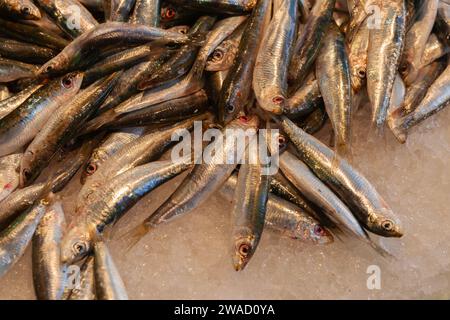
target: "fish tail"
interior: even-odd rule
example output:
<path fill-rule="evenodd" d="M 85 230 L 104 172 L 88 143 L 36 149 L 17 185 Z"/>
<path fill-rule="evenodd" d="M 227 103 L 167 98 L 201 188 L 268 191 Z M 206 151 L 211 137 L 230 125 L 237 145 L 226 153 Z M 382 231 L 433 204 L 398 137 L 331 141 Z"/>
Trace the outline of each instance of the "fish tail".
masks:
<path fill-rule="evenodd" d="M 383 257 L 388 258 L 394 258 L 396 257 L 378 244 L 373 241 L 370 237 L 368 237 L 367 242 L 375 251 Z"/>
<path fill-rule="evenodd" d="M 88 135 L 86 134 L 92 133 L 101 129 L 106 125 L 110 123 L 117 118 L 118 115 L 116 113 L 113 109 L 110 109 L 88 122 L 86 127 L 85 128 L 80 134 L 79 136 Z"/>
<path fill-rule="evenodd" d="M 407 135 L 407 131 L 402 127 L 401 122 L 401 117 L 400 119 L 393 115 L 393 116 L 388 118 L 388 125 L 391 131 L 397 140 L 402 144 L 406 143 Z"/>
<path fill-rule="evenodd" d="M 143 223 L 142 223 L 125 234 L 124 237 L 128 239 L 126 239 L 127 243 L 127 249 L 129 250 L 133 248 L 150 230 L 151 228 L 145 224 Z"/>

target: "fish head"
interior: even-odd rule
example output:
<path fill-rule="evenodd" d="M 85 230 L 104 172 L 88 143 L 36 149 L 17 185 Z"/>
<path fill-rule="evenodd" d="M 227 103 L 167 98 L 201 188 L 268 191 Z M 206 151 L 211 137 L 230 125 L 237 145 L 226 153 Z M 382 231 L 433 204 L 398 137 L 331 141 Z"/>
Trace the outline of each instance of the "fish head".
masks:
<path fill-rule="evenodd" d="M 313 243 L 321 245 L 325 245 L 330 244 L 334 242 L 334 239 L 330 231 L 328 230 L 324 227 L 319 224 L 315 224 L 313 227 L 309 228 L 309 237 L 312 241 Z"/>
<path fill-rule="evenodd" d="M 241 115 L 235 120 L 238 124 L 239 126 L 244 128 L 245 129 L 255 129 L 257 128 L 259 124 L 259 120 L 258 116 L 254 115 L 248 115 L 250 116 L 245 115 Z"/>
<path fill-rule="evenodd" d="M 239 236 L 234 242 L 232 258 L 234 267 L 236 271 L 242 271 L 246 266 L 250 260 L 254 253 L 256 248 L 256 238 L 250 235 L 246 236 Z"/>
<path fill-rule="evenodd" d="M 30 1 L 23 0 L 20 0 L 16 1 L 12 1 L 8 2 L 9 10 L 19 17 L 26 20 L 39 20 L 43 17 L 42 16 L 39 9 Z"/>
<path fill-rule="evenodd" d="M 308 216 L 304 216 L 302 220 L 298 224 L 296 228 L 295 228 L 290 236 L 294 239 L 298 239 L 309 242 L 314 244 L 325 245 L 330 244 L 334 242 L 334 238 L 330 231 L 321 225 L 317 220 L 313 218 Z"/>
<path fill-rule="evenodd" d="M 29 185 L 35 180 L 40 172 L 40 166 L 34 165 L 36 160 L 35 154 L 34 154 L 33 150 L 26 150 L 22 157 L 20 168 L 19 179 L 19 184 L 21 188 L 23 188 Z"/>
<path fill-rule="evenodd" d="M 80 224 L 71 224 L 67 229 L 67 231 L 63 238 L 61 245 L 61 262 L 65 265 L 69 265 L 75 263 L 79 261 L 88 255 L 92 250 L 92 237 L 87 224 L 82 223 Z"/>
<path fill-rule="evenodd" d="M 392 211 L 385 209 L 380 212 L 376 212 L 376 214 L 370 215 L 369 221 L 370 229 L 373 232 L 381 236 L 386 237 L 391 237 L 398 238 L 403 236 L 403 231 L 399 220 L 394 217 Z"/>
<path fill-rule="evenodd" d="M 366 82 L 367 72 L 366 63 L 357 61 L 352 65 L 351 70 L 351 84 L 353 89 L 355 93 L 359 92 Z"/>
<path fill-rule="evenodd" d="M 59 96 L 63 99 L 67 97 L 67 96 L 71 96 L 77 93 L 80 89 L 83 80 L 84 74 L 85 73 L 79 72 L 74 72 L 64 75 L 66 76 L 61 77 L 59 83 L 61 91 L 65 94 L 63 94 Z"/>
<path fill-rule="evenodd" d="M 95 172 L 97 172 L 100 160 L 96 156 L 96 154 L 93 155 L 93 156 L 84 167 L 80 180 L 83 185 L 85 184 L 88 178 L 89 177 L 95 174 Z"/>
<path fill-rule="evenodd" d="M 265 90 L 262 94 L 258 99 L 260 106 L 266 111 L 276 115 L 280 115 L 282 114 L 287 102 L 287 99 L 284 93 L 280 92 L 279 88 L 273 87 Z"/>
<path fill-rule="evenodd" d="M 41 67 L 38 71 L 37 74 L 41 76 L 51 76 L 63 73 L 70 63 L 68 56 L 63 52 L 61 52 L 56 56 L 54 57 L 43 65 Z"/>
<path fill-rule="evenodd" d="M 238 48 L 232 41 L 226 40 L 214 50 L 209 57 L 206 64 L 206 71 L 222 71 L 227 70 L 230 68 L 234 61 L 235 56 L 237 52 Z"/>
<path fill-rule="evenodd" d="M 167 22 L 179 19 L 180 14 L 179 13 L 174 6 L 170 5 L 166 5 L 161 8 L 161 17 L 160 17 L 162 22 Z"/>

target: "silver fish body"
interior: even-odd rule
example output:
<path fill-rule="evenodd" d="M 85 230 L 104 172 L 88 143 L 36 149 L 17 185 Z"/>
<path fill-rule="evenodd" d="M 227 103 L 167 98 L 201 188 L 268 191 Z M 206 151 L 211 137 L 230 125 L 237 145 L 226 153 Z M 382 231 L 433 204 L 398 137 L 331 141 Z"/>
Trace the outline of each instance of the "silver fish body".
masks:
<path fill-rule="evenodd" d="M 96 288 L 96 292 L 98 300 L 128 300 L 128 297 L 125 286 L 117 268 L 107 247 L 103 242 L 98 242 L 95 244 L 94 255 L 94 269 Z"/>
<path fill-rule="evenodd" d="M 4 276 L 23 255 L 41 219 L 48 208 L 50 200 L 47 198 L 40 201 L 27 211 L 23 213 L 6 229 L 0 233 L 0 277 Z"/>
<path fill-rule="evenodd" d="M 70 74 L 63 77 L 53 80 L 33 93 L 17 108 L 0 120 L 0 156 L 12 153 L 24 146 L 32 140 L 41 129 L 53 112 L 55 112 L 60 106 L 77 93 L 81 85 L 82 79 L 82 74 L 78 73 L 76 74 Z"/>
<path fill-rule="evenodd" d="M 372 123 L 379 128 L 383 126 L 385 122 L 392 94 L 392 90 L 397 72 L 401 59 L 401 55 L 404 45 L 406 29 L 406 10 L 404 0 L 386 1 L 379 0 L 374 3 L 381 9 L 380 26 L 370 28 L 367 71 L 367 85 L 369 98 L 372 106 Z"/>
<path fill-rule="evenodd" d="M 320 225 L 320 223 L 314 218 L 310 216 L 298 207 L 286 200 L 280 198 L 274 195 L 269 195 L 267 203 L 267 208 L 265 218 L 265 227 L 277 232 L 284 236 L 302 241 L 307 243 L 318 244 L 329 244 L 333 242 L 333 237 L 330 232 Z M 236 189 L 237 181 L 237 177 L 233 174 L 224 184 L 220 190 L 220 194 L 225 197 L 228 201 L 232 201 L 234 193 Z"/>
<path fill-rule="evenodd" d="M 33 281 L 36 295 L 39 300 L 60 300 L 64 292 L 65 280 L 65 267 L 61 264 L 60 251 L 61 241 L 65 226 L 65 218 L 61 203 L 57 202 L 50 207 L 40 221 L 32 240 L 32 253 Z"/>
<path fill-rule="evenodd" d="M 352 91 L 350 69 L 344 41 L 344 37 L 336 25 L 329 26 L 328 32 L 323 40 L 323 45 L 318 55 L 316 67 L 316 74 L 320 90 L 324 100 L 327 113 L 330 119 L 334 130 L 336 150 L 338 154 L 345 154 L 349 149 L 351 142 L 351 129 L 352 105 Z"/>
<path fill-rule="evenodd" d="M 298 16 L 298 0 L 283 0 L 278 11 L 276 11 L 269 25 L 266 29 L 257 58 L 253 74 L 253 87 L 257 101 L 262 108 L 267 111 L 276 114 L 282 114 L 287 97 L 287 91 L 288 87 L 287 76 L 289 64 L 292 54 L 292 49 L 294 45 L 297 28 Z"/>
<path fill-rule="evenodd" d="M 300 159 L 324 182 L 336 192 L 355 215 L 360 223 L 371 232 L 388 237 L 400 237 L 404 234 L 401 229 L 400 223 L 387 203 L 379 194 L 370 182 L 356 170 L 345 160 L 340 158 L 330 149 L 318 140 L 297 127 L 294 123 L 287 118 L 283 117 L 281 123 L 283 130 L 289 137 L 296 147 Z"/>

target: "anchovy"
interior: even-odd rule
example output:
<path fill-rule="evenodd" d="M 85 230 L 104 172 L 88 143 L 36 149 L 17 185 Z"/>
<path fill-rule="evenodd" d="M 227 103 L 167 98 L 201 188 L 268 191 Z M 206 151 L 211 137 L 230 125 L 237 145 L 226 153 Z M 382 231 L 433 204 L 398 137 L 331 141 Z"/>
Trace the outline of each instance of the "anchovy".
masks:
<path fill-rule="evenodd" d="M 14 81 L 19 79 L 28 78 L 34 77 L 34 76 L 38 69 L 38 67 L 34 65 L 21 62 L 4 58 L 0 58 L 0 83 L 5 82 L 3 83 Z"/>
<path fill-rule="evenodd" d="M 23 189 L 19 189 L 12 193 L 0 203 L 0 230 L 7 225 L 20 214 L 31 206 L 32 204 L 43 196 L 43 192 L 45 192 L 49 187 L 53 193 L 59 192 L 67 185 L 78 170 L 86 161 L 89 155 L 92 150 L 93 144 L 92 142 L 86 142 L 80 149 L 75 156 L 71 155 L 72 157 L 64 166 L 64 167 L 53 174 L 47 179 L 47 182 L 37 183 Z"/>
<path fill-rule="evenodd" d="M 295 119 L 301 117 L 306 116 L 315 110 L 320 106 L 323 105 L 323 100 L 318 83 L 318 82 L 312 74 L 306 81 L 304 85 L 289 98 L 284 108 L 284 114 L 290 118 Z"/>
<path fill-rule="evenodd" d="M 374 26 L 370 30 L 367 71 L 367 85 L 369 98 L 372 106 L 372 123 L 380 129 L 384 124 L 387 116 L 387 112 L 390 102 L 394 83 L 397 71 L 400 63 L 402 50 L 404 46 L 406 27 L 406 10 L 404 0 L 383 1 L 378 0 L 373 3 L 378 5 L 381 11 L 380 26 Z"/>
<path fill-rule="evenodd" d="M 0 38 L 0 55 L 5 58 L 14 59 L 27 63 L 35 64 L 34 63 L 40 64 L 46 62 L 52 58 L 57 55 L 57 51 L 49 48 L 10 39 L 4 38 Z"/>
<path fill-rule="evenodd" d="M 367 25 L 367 22 L 363 22 L 363 24 L 361 25 L 348 46 L 349 47 L 348 52 L 351 74 L 352 86 L 355 93 L 358 93 L 361 89 L 366 83 L 367 75 L 367 68 L 368 54 L 369 40 L 370 30 Z"/>
<path fill-rule="evenodd" d="M 422 68 L 429 65 L 450 52 L 450 47 L 443 44 L 435 34 L 431 34 L 430 38 L 429 38 L 423 54 L 422 56 L 421 67 Z"/>
<path fill-rule="evenodd" d="M 420 9 L 416 21 L 406 34 L 405 45 L 403 56 L 403 61 L 401 64 L 400 69 L 406 85 L 411 85 L 417 77 L 421 64 L 422 57 L 428 40 L 432 31 L 437 14 L 439 0 L 429 0 L 424 2 Z"/>
<path fill-rule="evenodd" d="M 40 221 L 37 227 L 32 240 L 32 256 L 33 278 L 34 287 L 36 295 L 39 300 L 59 300 L 63 297 L 65 282 L 65 267 L 61 264 L 60 253 L 60 248 L 62 236 L 65 228 L 65 219 L 62 204 L 57 202 L 49 208 Z"/>
<path fill-rule="evenodd" d="M 89 256 L 85 261 L 81 267 L 80 272 L 79 282 L 75 285 L 78 285 L 71 290 L 67 300 L 95 300 L 96 298 L 95 278 L 94 269 L 94 256 Z"/>
<path fill-rule="evenodd" d="M 211 11 L 216 12 L 221 14 L 225 13 L 234 14 L 242 14 L 251 11 L 256 5 L 258 0 L 169 0 L 174 4 L 180 5 L 185 7 L 202 11 Z"/>
<path fill-rule="evenodd" d="M 37 85 L 32 84 L 23 90 L 15 94 L 4 100 L 0 101 L 0 119 L 4 117 L 10 113 L 18 107 L 32 94 L 37 90 L 42 87 L 43 84 L 35 84 Z"/>
<path fill-rule="evenodd" d="M 253 74 L 255 63 L 260 45 L 261 38 L 264 36 L 264 29 L 268 15 L 269 17 L 271 0 L 259 0 L 247 22 L 239 47 L 237 55 L 234 63 L 230 69 L 223 85 L 219 100 L 218 108 L 219 114 L 219 121 L 223 124 L 230 122 L 233 118 L 237 116 L 249 102 L 251 94 Z"/>
<path fill-rule="evenodd" d="M 73 97 L 79 90 L 83 77 L 82 73 L 75 73 L 53 80 L 36 91 L 32 94 L 17 108 L 0 120 L 0 156 L 12 153 L 20 149 L 32 140 L 50 117 L 53 112 L 69 99 Z"/>
<path fill-rule="evenodd" d="M 316 66 L 316 74 L 320 90 L 322 94 L 327 112 L 333 126 L 336 150 L 337 154 L 346 154 L 349 150 L 351 142 L 351 131 L 352 103 L 352 92 L 350 70 L 348 58 L 346 53 L 344 36 L 341 33 L 336 25 L 332 24 L 329 29 L 323 40 L 323 45 L 318 56 Z"/>
<path fill-rule="evenodd" d="M 283 116 L 281 121 L 281 125 L 284 130 L 296 147 L 300 160 L 304 161 L 308 166 L 320 179 L 331 187 L 333 191 L 337 192 L 356 216 L 360 223 L 371 232 L 387 237 L 401 237 L 403 233 L 400 228 L 399 222 L 388 205 L 366 178 L 365 178 L 357 171 L 345 160 L 340 158 L 330 149 L 318 140 L 297 127 L 294 123 L 287 118 Z"/>
<path fill-rule="evenodd" d="M 81 210 L 82 207 L 89 203 L 89 199 L 95 189 L 104 185 L 107 180 L 137 166 L 144 164 L 150 161 L 158 159 L 167 148 L 176 142 L 172 139 L 173 134 L 177 133 L 184 129 L 188 130 L 194 126 L 194 122 L 204 120 L 207 115 L 200 115 L 165 129 L 147 134 L 127 144 L 111 157 L 92 175 L 88 179 L 80 191 L 78 197 L 77 211 Z"/>
<path fill-rule="evenodd" d="M 300 127 L 307 133 L 312 135 L 318 132 L 324 127 L 327 122 L 328 118 L 325 108 L 322 103 L 322 105 L 318 106 L 314 111 L 305 118 L 298 123 L 300 123 Z"/>
<path fill-rule="evenodd" d="M 335 224 L 362 239 L 366 240 L 367 236 L 357 220 L 347 206 L 316 176 L 314 174 L 306 165 L 292 154 L 286 151 L 280 155 L 280 165 L 281 169 L 286 176 L 298 189 L 302 191 L 304 195 L 324 212 Z"/>
<path fill-rule="evenodd" d="M 184 120 L 198 114 L 205 112 L 208 106 L 208 97 L 203 89 L 187 96 L 166 101 L 139 110 L 126 113 L 116 113 L 114 109 L 108 111 L 90 121 L 86 126 L 83 132 L 84 134 L 102 129 L 118 129 L 133 126 L 138 126 L 171 123 Z"/>
<path fill-rule="evenodd" d="M 76 0 L 36 0 L 37 5 L 41 8 L 55 21 L 59 28 L 71 37 L 75 38 L 97 26 L 99 24 L 89 11 L 81 3 Z M 76 21 L 74 21 L 74 14 L 77 14 Z"/>
<path fill-rule="evenodd" d="M 28 20 L 37 20 L 41 19 L 41 15 L 39 9 L 35 6 L 31 0 L 0 0 L 0 12 L 4 13 L 9 16 L 13 18 L 23 19 Z"/>
<path fill-rule="evenodd" d="M 139 127 L 137 128 L 125 129 L 121 131 L 110 133 L 93 152 L 89 160 L 85 166 L 84 170 L 81 177 L 81 183 L 84 184 L 88 178 L 88 177 L 93 175 L 104 162 L 109 158 L 115 154 L 126 145 L 144 134 L 145 128 Z"/>
<path fill-rule="evenodd" d="M 130 18 L 131 23 L 147 25 L 153 27 L 159 27 L 160 23 L 161 9 L 161 0 L 136 0 L 134 9 L 132 14 Z"/>
<path fill-rule="evenodd" d="M 253 76 L 253 87 L 255 94 L 257 100 L 262 109 L 275 114 L 281 114 L 287 99 L 287 75 L 296 34 L 298 17 L 298 0 L 282 0 L 280 7 L 275 13 L 269 25 L 266 29 L 256 61 Z"/>
<path fill-rule="evenodd" d="M 273 195 L 269 195 L 267 203 L 267 208 L 265 218 L 265 226 L 272 230 L 290 238 L 295 239 L 314 244 L 329 244 L 333 242 L 333 237 L 331 233 L 321 225 L 317 220 L 306 213 L 301 209 L 295 205 L 285 200 Z M 220 190 L 220 194 L 225 197 L 228 201 L 232 201 L 237 182 L 237 178 L 234 174 L 226 181 Z"/>
<path fill-rule="evenodd" d="M 408 87 L 403 101 L 401 105 L 397 109 L 392 111 L 390 114 L 389 124 L 397 118 L 406 116 L 415 110 L 420 103 L 424 98 L 428 90 L 435 81 L 442 73 L 446 67 L 446 59 L 441 59 L 421 69 L 419 74 L 416 80 L 413 84 Z"/>
<path fill-rule="evenodd" d="M 236 56 L 238 52 L 243 33 L 246 27 L 246 23 L 243 23 L 214 50 L 210 55 L 206 64 L 205 71 L 222 71 L 229 70 L 233 64 Z"/>
<path fill-rule="evenodd" d="M 96 295 L 99 300 L 128 300 L 128 296 L 123 281 L 106 245 L 102 242 L 98 242 L 95 244 L 94 257 L 94 269 L 95 279 Z"/>
<path fill-rule="evenodd" d="M 52 196 L 48 196 L 41 200 L 28 210 L 20 215 L 9 227 L 0 233 L 0 278 L 6 274 L 12 267 L 23 255 L 41 219 L 50 205 L 52 200 Z"/>
<path fill-rule="evenodd" d="M 250 145 L 247 150 L 245 159 L 246 163 L 241 165 L 239 171 L 237 185 L 235 189 L 233 212 L 232 245 L 232 258 L 234 267 L 236 271 L 240 271 L 244 269 L 256 251 L 263 231 L 267 206 L 269 190 L 269 177 L 266 171 L 266 166 L 262 164 L 259 154 L 258 148 Z M 257 141 L 256 136 L 253 141 Z"/>
<path fill-rule="evenodd" d="M 335 0 L 317 0 L 309 16 L 305 27 L 300 37 L 295 44 L 291 65 L 289 69 L 289 82 L 292 84 L 291 93 L 297 91 L 302 85 L 305 79 L 308 75 L 309 71 L 317 56 L 321 47 L 323 38 L 324 38 L 332 19 L 332 13 L 335 6 Z"/>
<path fill-rule="evenodd" d="M 131 25 L 126 23 L 116 22 L 107 22 L 99 25 L 89 31 L 84 33 L 69 44 L 55 57 L 40 68 L 39 74 L 44 75 L 61 74 L 75 69 L 83 65 L 87 65 L 95 57 L 97 52 L 119 47 L 143 44 L 153 40 L 162 40 L 170 42 L 179 43 L 188 42 L 189 36 L 177 32 L 165 30 L 158 28 L 139 25 Z"/>
<path fill-rule="evenodd" d="M 424 98 L 416 108 L 416 109 L 402 118 L 395 121 L 394 130 L 396 132 L 396 136 L 399 141 L 404 142 L 406 139 L 407 132 L 411 127 L 415 126 L 439 111 L 449 105 L 450 97 L 450 64 L 446 68 L 443 72 L 434 82 L 429 88 Z"/>
<path fill-rule="evenodd" d="M 215 47 L 214 38 L 211 41 L 211 37 L 218 35 L 221 36 L 220 32 L 215 32 L 209 34 L 200 52 L 197 46 L 191 44 L 185 45 L 178 50 L 172 57 L 157 70 L 149 75 L 146 79 L 142 80 L 137 86 L 139 90 L 146 90 L 166 82 L 179 78 L 189 72 L 192 66 L 195 61 L 202 61 L 202 52 L 210 50 L 210 47 Z M 205 36 L 212 27 L 216 19 L 214 17 L 206 16 L 201 16 L 194 26 L 190 29 L 188 34 L 196 37 Z M 197 72 L 202 73 L 203 69 Z"/>
<path fill-rule="evenodd" d="M 2 34 L 12 38 L 50 48 L 57 50 L 63 49 L 69 42 L 65 39 L 54 33 L 44 29 L 41 27 L 27 25 L 22 23 L 18 23 L 0 19 L 0 34 Z"/>
<path fill-rule="evenodd" d="M 231 152 L 236 150 L 236 144 L 240 142 L 245 149 L 249 141 L 244 136 L 244 141 L 237 141 L 233 134 L 228 134 L 223 141 L 218 140 L 213 142 L 208 148 L 209 152 L 214 152 L 208 158 L 208 154 L 204 154 L 200 159 L 195 156 L 195 161 L 205 159 L 209 159 L 205 163 L 196 164 L 191 172 L 187 175 L 179 186 L 163 204 L 137 227 L 133 236 L 133 241 L 137 241 L 153 228 L 160 224 L 165 223 L 188 213 L 195 207 L 201 204 L 223 184 L 231 174 L 237 165 L 236 161 L 228 161 Z M 246 135 L 252 136 L 256 134 L 255 130 L 258 125 L 258 118 L 254 116 L 250 117 L 242 116 L 228 124 L 223 131 L 225 134 L 227 128 L 231 132 L 239 129 L 244 130 Z"/>
<path fill-rule="evenodd" d="M 68 103 L 57 110 L 48 120 L 44 128 L 39 132 L 31 143 L 27 148 L 22 158 L 20 171 L 21 177 L 21 187 L 26 186 L 33 182 L 39 175 L 44 168 L 47 167 L 53 157 L 70 139 L 74 138 L 78 130 L 83 124 L 97 109 L 112 89 L 115 79 L 114 74 L 103 80 L 100 80 L 78 94 Z"/>
<path fill-rule="evenodd" d="M 193 166 L 187 160 L 172 162 L 172 160 L 154 162 L 131 169 L 109 180 L 107 185 L 94 191 L 90 198 L 89 203 L 77 212 L 77 217 L 71 224 L 66 235 L 64 237 L 62 251 L 62 260 L 66 263 L 72 263 L 82 258 L 92 250 L 93 246 L 93 242 L 103 231 L 106 226 L 119 219 L 144 196 L 160 185 Z"/>

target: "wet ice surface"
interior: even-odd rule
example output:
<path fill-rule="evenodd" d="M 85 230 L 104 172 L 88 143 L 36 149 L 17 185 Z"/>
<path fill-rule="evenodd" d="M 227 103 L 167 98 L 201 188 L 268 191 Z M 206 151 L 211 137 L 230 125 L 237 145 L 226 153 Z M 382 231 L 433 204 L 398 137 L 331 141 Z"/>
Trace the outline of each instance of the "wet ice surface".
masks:
<path fill-rule="evenodd" d="M 450 298 L 450 264 L 449 259 L 450 227 L 450 167 L 448 163 L 450 152 L 450 108 L 427 121 L 412 132 L 406 145 L 399 145 L 390 133 L 386 131 L 386 138 L 380 139 L 365 133 L 369 126 L 367 110 L 360 111 L 355 119 L 353 164 L 372 182 L 402 220 L 406 235 L 401 239 L 381 239 L 382 245 L 394 254 L 395 258 L 383 258 L 365 245 L 351 239 L 343 239 L 325 247 L 308 245 L 291 239 L 281 238 L 267 229 L 257 252 L 244 272 L 238 273 L 233 270 L 230 255 L 231 205 L 217 194 L 189 215 L 156 229 L 131 250 L 127 249 L 123 234 L 151 213 L 179 183 L 181 177 L 161 187 L 146 197 L 123 218 L 109 235 L 110 249 L 120 270 L 131 299 L 343 299 Z M 34 299 L 31 275 L 31 251 L 29 247 L 24 257 L 0 282 L 0 299 Z M 367 289 L 367 267 L 377 265 L 381 270 L 381 290 Z M 64 191 L 66 212 L 69 216 L 74 203 L 70 203 L 70 195 L 76 194 L 78 179 Z"/>

